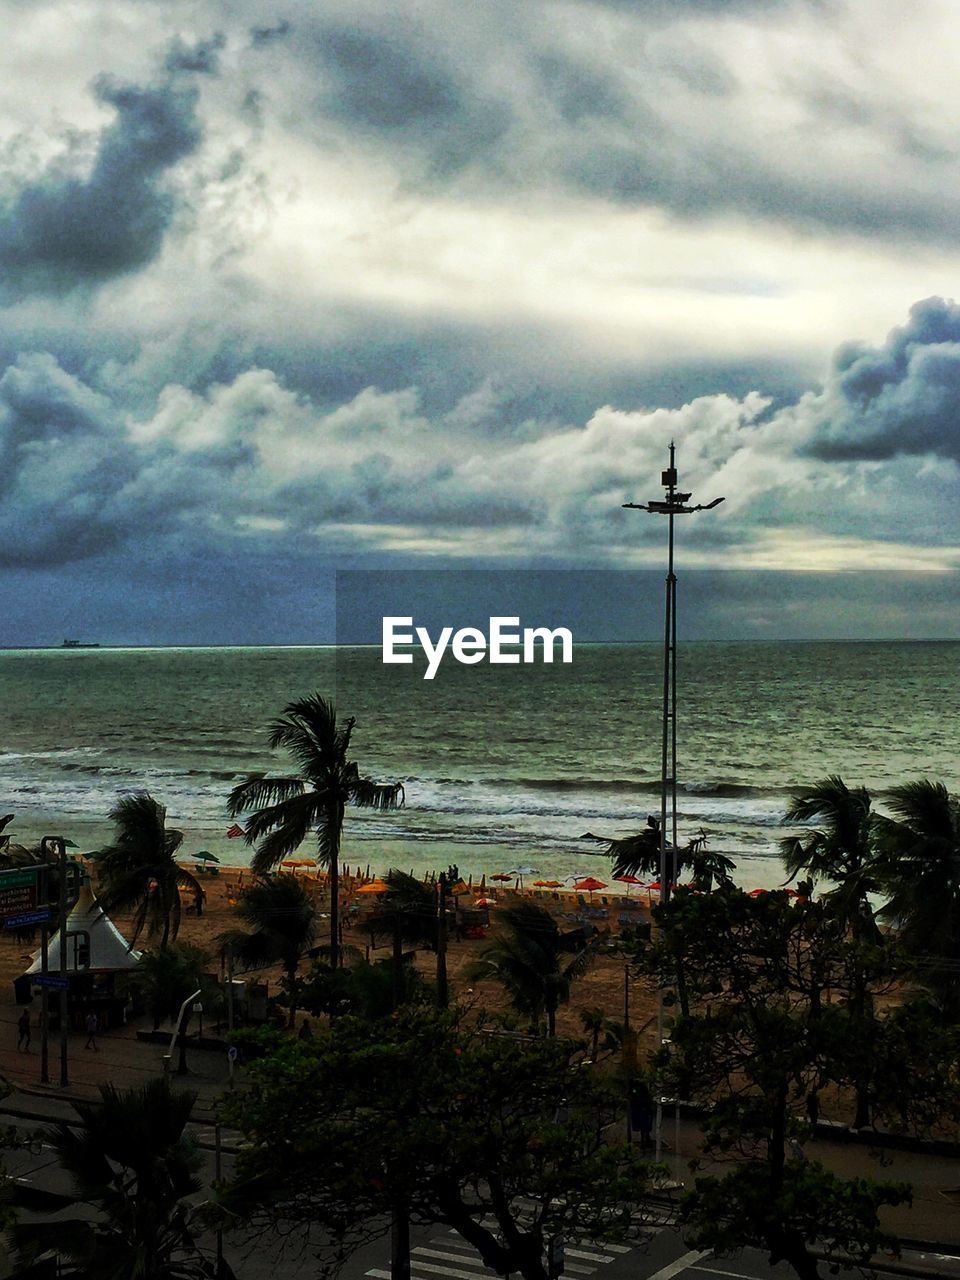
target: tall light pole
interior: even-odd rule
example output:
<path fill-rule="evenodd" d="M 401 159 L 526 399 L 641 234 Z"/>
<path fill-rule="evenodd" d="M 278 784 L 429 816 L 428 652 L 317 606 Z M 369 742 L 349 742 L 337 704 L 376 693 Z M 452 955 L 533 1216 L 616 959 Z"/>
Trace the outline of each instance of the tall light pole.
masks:
<path fill-rule="evenodd" d="M 665 590 L 661 754 L 661 798 L 659 842 L 660 905 L 668 902 L 671 884 L 678 874 L 677 792 L 676 574 L 674 570 L 674 516 L 715 508 L 724 500 L 721 496 L 706 504 L 690 505 L 691 493 L 678 491 L 675 461 L 675 443 L 671 442 L 669 448 L 669 467 L 661 473 L 661 481 L 666 491 L 663 500 L 652 500 L 644 504 L 624 503 L 625 508 L 641 510 L 668 517 L 668 560 Z M 662 1098 L 658 1095 L 656 1126 L 656 1160 L 661 1158 Z M 658 1050 L 664 1044 L 662 990 L 658 1003 Z M 668 823 L 670 836 L 668 847 Z"/>
<path fill-rule="evenodd" d="M 669 467 L 661 473 L 661 482 L 667 491 L 663 500 L 652 500 L 646 504 L 624 503 L 624 507 L 668 516 L 668 563 L 665 587 L 661 758 L 660 856 L 659 861 L 661 903 L 668 900 L 671 883 L 676 875 L 677 835 L 677 775 L 676 578 L 674 567 L 674 516 L 715 508 L 725 499 L 720 497 L 705 505 L 689 505 L 691 494 L 677 490 L 677 472 L 675 464 L 675 445 L 672 441 L 669 447 Z M 672 856 L 668 867 L 668 819 Z"/>

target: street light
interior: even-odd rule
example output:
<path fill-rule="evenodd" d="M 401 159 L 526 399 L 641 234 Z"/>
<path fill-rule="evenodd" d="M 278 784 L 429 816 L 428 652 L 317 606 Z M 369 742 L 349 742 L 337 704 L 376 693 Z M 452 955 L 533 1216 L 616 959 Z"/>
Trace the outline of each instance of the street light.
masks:
<path fill-rule="evenodd" d="M 661 796 L 659 842 L 660 904 L 668 902 L 671 884 L 678 873 L 677 805 L 677 726 L 676 633 L 676 575 L 674 571 L 674 516 L 715 508 L 725 499 L 721 496 L 706 504 L 690 505 L 691 493 L 678 491 L 675 458 L 675 443 L 671 442 L 669 448 L 669 467 L 661 473 L 661 481 L 666 491 L 664 499 L 642 503 L 624 503 L 624 508 L 641 510 L 668 517 L 668 562 L 665 590 L 663 681 L 661 736 Z M 656 1129 L 656 1160 L 660 1159 L 662 1123 L 662 1096 L 658 1089 Z M 658 1050 L 664 1044 L 662 990 L 658 1000 Z M 667 848 L 668 816 L 670 825 L 670 864 L 668 868 Z"/>
<path fill-rule="evenodd" d="M 669 448 L 669 467 L 661 473 L 661 482 L 666 489 L 665 500 L 652 500 L 645 504 L 625 503 L 624 508 L 641 510 L 668 517 L 668 565 L 665 588 L 664 646 L 661 755 L 660 869 L 660 895 L 662 903 L 669 899 L 669 887 L 676 873 L 677 841 L 676 769 L 677 757 L 676 728 L 676 576 L 674 570 L 674 516 L 713 509 L 725 499 L 720 497 L 707 504 L 688 505 L 692 494 L 677 490 L 677 472 L 675 464 L 675 445 L 672 441 Z M 668 813 L 670 818 L 672 857 L 668 875 L 667 854 Z"/>

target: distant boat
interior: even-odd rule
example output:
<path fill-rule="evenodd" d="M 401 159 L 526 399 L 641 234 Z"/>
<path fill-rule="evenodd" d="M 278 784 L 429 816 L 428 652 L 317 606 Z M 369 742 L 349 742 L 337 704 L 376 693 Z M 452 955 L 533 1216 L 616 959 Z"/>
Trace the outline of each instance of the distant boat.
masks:
<path fill-rule="evenodd" d="M 62 648 L 73 649 L 95 649 L 100 647 L 99 643 L 85 642 L 74 639 L 64 639 L 62 643 Z"/>

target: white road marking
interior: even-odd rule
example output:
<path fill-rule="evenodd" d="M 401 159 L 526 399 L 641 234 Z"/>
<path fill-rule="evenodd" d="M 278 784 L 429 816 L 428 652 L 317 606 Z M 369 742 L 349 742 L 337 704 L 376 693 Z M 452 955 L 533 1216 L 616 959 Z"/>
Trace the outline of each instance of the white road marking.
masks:
<path fill-rule="evenodd" d="M 411 1254 L 430 1258 L 467 1263 L 483 1269 L 484 1265 L 481 1258 L 476 1254 L 465 1256 L 461 1253 L 451 1253 L 430 1249 L 422 1246 L 418 1246 L 411 1249 Z"/>
<path fill-rule="evenodd" d="M 569 1247 L 565 1247 L 564 1252 L 565 1257 L 568 1256 L 599 1263 L 609 1263 L 615 1260 L 613 1257 L 602 1254 Z"/>
<path fill-rule="evenodd" d="M 709 1251 L 698 1251 L 694 1250 L 686 1253 L 671 1263 L 665 1266 L 648 1278 L 648 1280 L 672 1280 L 673 1277 L 709 1255 Z"/>
<path fill-rule="evenodd" d="M 695 1271 L 699 1271 L 710 1274 L 728 1277 L 734 1277 L 738 1280 L 750 1280 L 752 1279 L 743 1273 L 738 1273 L 696 1265 L 688 1269 Z"/>
<path fill-rule="evenodd" d="M 411 1263 L 412 1271 L 453 1277 L 457 1280 L 476 1280 L 477 1273 L 473 1271 L 465 1271 L 454 1268 L 441 1266 L 417 1260 L 416 1264 Z"/>

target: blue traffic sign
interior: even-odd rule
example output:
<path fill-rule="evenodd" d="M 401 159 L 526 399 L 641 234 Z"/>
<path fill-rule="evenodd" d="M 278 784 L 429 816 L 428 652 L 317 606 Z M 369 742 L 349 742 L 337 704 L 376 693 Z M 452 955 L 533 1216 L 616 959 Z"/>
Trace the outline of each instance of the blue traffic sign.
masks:
<path fill-rule="evenodd" d="M 68 990 L 70 985 L 69 978 L 63 978 L 57 975 L 51 975 L 35 974 L 32 979 L 34 985 L 62 990 Z"/>
<path fill-rule="evenodd" d="M 50 910 L 39 910 L 6 917 L 3 922 L 3 928 L 21 928 L 50 921 Z"/>

